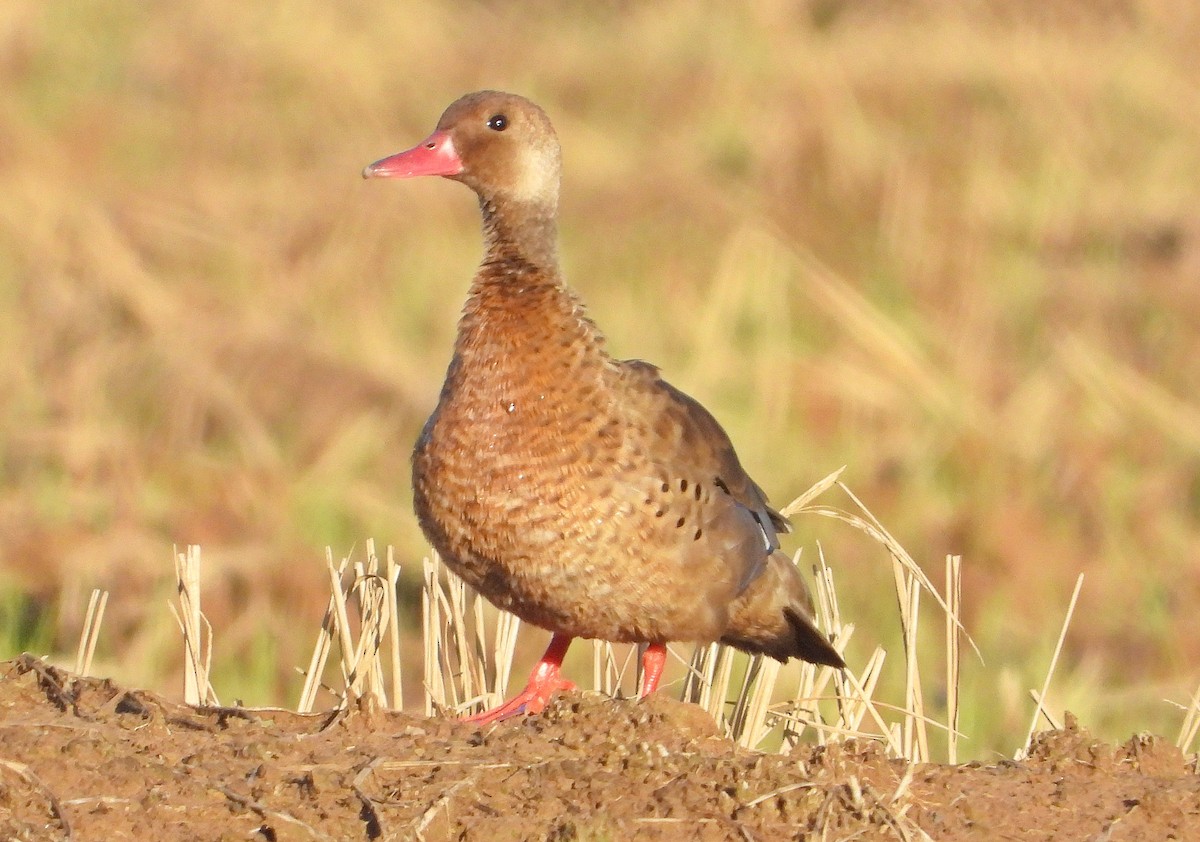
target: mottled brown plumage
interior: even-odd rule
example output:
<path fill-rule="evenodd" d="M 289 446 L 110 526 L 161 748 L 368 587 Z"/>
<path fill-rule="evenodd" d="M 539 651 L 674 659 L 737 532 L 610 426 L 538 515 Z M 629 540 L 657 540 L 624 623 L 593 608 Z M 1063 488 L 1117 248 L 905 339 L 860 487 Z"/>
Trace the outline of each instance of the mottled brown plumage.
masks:
<path fill-rule="evenodd" d="M 477 193 L 483 217 L 486 254 L 469 292 L 441 397 L 416 446 L 413 458 L 414 503 L 423 531 L 450 567 L 494 604 L 556 634 L 541 668 L 552 673 L 543 687 L 497 715 L 537 709 L 562 682 L 556 670 L 571 637 L 650 643 L 657 663 L 647 660 L 648 673 L 660 669 L 665 641 L 720 641 L 781 660 L 796 657 L 841 668 L 843 661 L 812 621 L 811 599 L 799 572 L 779 547 L 777 533 L 788 527 L 743 469 L 724 430 L 700 404 L 663 380 L 654 365 L 609 357 L 603 337 L 561 278 L 556 253 L 556 221 L 560 168 L 559 144 L 549 121 L 538 106 L 516 95 L 481 91 L 452 103 L 425 144 L 367 167 L 364 176 L 442 175 L 463 182 Z"/>

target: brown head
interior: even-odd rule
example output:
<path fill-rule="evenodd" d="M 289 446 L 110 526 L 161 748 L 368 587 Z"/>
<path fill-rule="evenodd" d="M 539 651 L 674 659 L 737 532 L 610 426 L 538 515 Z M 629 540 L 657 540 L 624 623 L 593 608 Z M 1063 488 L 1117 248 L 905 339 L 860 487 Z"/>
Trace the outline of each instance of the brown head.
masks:
<path fill-rule="evenodd" d="M 464 183 L 479 195 L 490 252 L 500 245 L 515 246 L 526 258 L 554 257 L 554 220 L 556 216 L 561 169 L 561 149 L 552 125 L 540 107 L 521 96 L 495 91 L 482 91 L 463 96 L 448 107 L 439 120 L 435 131 L 419 145 L 364 167 L 363 178 L 407 178 L 421 176 L 441 176 Z"/>

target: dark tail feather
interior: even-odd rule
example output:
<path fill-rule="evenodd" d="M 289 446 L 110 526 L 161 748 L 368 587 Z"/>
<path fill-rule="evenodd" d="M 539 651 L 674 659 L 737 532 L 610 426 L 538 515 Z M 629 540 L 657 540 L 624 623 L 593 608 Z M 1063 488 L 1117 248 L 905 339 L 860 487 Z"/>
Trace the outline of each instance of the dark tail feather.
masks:
<path fill-rule="evenodd" d="M 840 669 L 845 668 L 846 664 L 840 654 L 836 651 L 827 638 L 808 618 L 790 608 L 784 610 L 784 615 L 793 630 L 795 638 L 795 647 L 793 655 L 811 663 L 826 665 Z"/>
<path fill-rule="evenodd" d="M 814 663 L 840 668 L 846 667 L 844 661 L 811 619 L 812 603 L 808 590 L 799 572 L 789 558 L 781 552 L 776 552 L 769 558 L 766 566 L 731 606 L 729 622 L 721 642 L 751 653 L 762 653 L 785 663 L 792 656 Z"/>

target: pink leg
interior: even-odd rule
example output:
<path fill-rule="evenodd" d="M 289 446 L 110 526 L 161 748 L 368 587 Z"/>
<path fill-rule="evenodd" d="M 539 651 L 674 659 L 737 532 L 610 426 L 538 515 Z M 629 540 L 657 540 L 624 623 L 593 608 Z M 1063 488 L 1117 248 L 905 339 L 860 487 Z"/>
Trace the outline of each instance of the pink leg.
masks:
<path fill-rule="evenodd" d="M 667 652 L 665 643 L 649 644 L 643 655 L 643 681 L 641 694 L 643 698 L 656 691 L 667 659 Z"/>
<path fill-rule="evenodd" d="M 488 724 L 506 719 L 519 714 L 537 714 L 544 709 L 550 697 L 560 690 L 574 690 L 576 685 L 560 676 L 562 661 L 573 639 L 567 635 L 554 634 L 546 651 L 535 667 L 524 690 L 516 696 L 497 708 L 470 716 L 464 717 L 463 721 L 481 724 Z"/>

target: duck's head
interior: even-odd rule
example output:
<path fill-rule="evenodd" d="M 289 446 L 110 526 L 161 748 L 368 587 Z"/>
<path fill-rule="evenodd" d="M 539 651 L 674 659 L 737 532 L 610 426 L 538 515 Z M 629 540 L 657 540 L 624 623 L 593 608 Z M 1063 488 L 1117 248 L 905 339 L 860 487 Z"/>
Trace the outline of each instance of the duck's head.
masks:
<path fill-rule="evenodd" d="M 463 96 L 448 107 L 442 115 L 434 132 L 419 145 L 368 165 L 363 171 L 363 178 L 408 178 L 420 176 L 441 176 L 462 182 L 474 190 L 485 205 L 517 205 L 532 206 L 553 212 L 557 205 L 561 166 L 560 146 L 551 123 L 541 108 L 521 96 L 495 91 L 482 91 Z"/>

